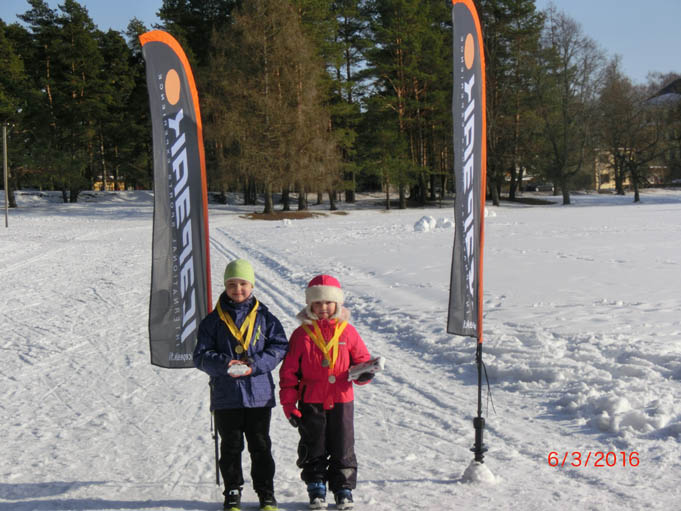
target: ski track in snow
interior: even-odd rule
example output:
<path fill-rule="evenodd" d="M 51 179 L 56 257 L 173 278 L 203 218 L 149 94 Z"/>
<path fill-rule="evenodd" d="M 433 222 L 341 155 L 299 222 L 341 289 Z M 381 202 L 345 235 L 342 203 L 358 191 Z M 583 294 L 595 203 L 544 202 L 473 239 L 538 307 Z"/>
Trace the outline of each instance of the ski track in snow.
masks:
<path fill-rule="evenodd" d="M 414 232 L 413 226 L 425 211 L 352 211 L 347 215 L 288 222 L 257 222 L 238 217 L 243 208 L 218 206 L 210 208 L 212 293 L 214 302 L 221 292 L 225 263 L 240 256 L 251 260 L 256 271 L 256 294 L 282 321 L 288 335 L 298 325 L 294 315 L 303 307 L 305 284 L 317 273 L 331 273 L 340 279 L 354 323 L 372 353 L 387 358 L 386 370 L 369 385 L 356 388 L 356 444 L 359 466 L 356 509 L 434 508 L 543 510 L 568 505 L 574 509 L 673 509 L 678 499 L 681 375 L 679 273 L 681 238 L 677 220 L 681 211 L 681 193 L 653 196 L 650 205 L 594 204 L 587 197 L 574 207 L 501 207 L 487 223 L 484 357 L 492 388 L 492 403 L 484 396 L 486 463 L 496 478 L 496 483 L 463 483 L 462 474 L 471 460 L 476 396 L 475 341 L 446 334 L 445 327 L 452 231 Z M 221 489 L 216 487 L 206 374 L 193 370 L 166 370 L 149 365 L 147 326 L 151 252 L 151 202 L 131 196 L 127 202 L 26 208 L 12 213 L 10 228 L 0 235 L 0 329 L 3 333 L 0 414 L 6 446 L 0 461 L 0 510 L 221 509 Z M 306 493 L 295 464 L 298 436 L 278 407 L 273 411 L 272 432 L 277 496 L 282 510 L 305 509 Z M 639 452 L 639 467 L 549 467 L 547 457 L 550 452 Z M 249 476 L 250 461 L 244 453 L 245 509 L 257 507 Z M 436 218 L 450 210 L 425 210 Z"/>

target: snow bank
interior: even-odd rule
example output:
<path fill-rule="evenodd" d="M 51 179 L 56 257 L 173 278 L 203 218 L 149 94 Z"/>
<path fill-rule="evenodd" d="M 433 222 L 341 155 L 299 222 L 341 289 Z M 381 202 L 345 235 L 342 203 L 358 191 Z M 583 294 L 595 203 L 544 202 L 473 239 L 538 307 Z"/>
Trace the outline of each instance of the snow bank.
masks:
<path fill-rule="evenodd" d="M 427 215 L 419 219 L 414 225 L 414 232 L 430 232 L 436 229 L 454 229 L 454 223 L 452 219 L 444 217 L 440 217 L 436 219 L 433 216 Z M 493 218 L 497 215 L 495 211 L 485 207 L 485 218 Z"/>
<path fill-rule="evenodd" d="M 452 220 L 442 217 L 438 218 L 437 220 L 432 216 L 427 215 L 418 220 L 414 225 L 414 232 L 428 232 L 432 231 L 436 229 L 450 229 L 454 227 Z"/>

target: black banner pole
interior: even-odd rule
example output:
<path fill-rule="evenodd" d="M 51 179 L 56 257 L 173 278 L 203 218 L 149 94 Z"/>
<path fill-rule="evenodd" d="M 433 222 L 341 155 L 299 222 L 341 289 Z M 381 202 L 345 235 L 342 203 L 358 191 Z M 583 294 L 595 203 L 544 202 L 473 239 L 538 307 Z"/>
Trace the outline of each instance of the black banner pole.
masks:
<path fill-rule="evenodd" d="M 471 450 L 475 454 L 474 458 L 476 462 L 483 463 L 484 454 L 487 450 L 483 442 L 483 436 L 485 421 L 482 415 L 482 373 L 483 369 L 482 356 L 482 343 L 478 343 L 476 353 L 476 361 L 478 376 L 478 396 L 477 417 L 473 419 L 475 434 L 475 442 L 474 446 Z"/>

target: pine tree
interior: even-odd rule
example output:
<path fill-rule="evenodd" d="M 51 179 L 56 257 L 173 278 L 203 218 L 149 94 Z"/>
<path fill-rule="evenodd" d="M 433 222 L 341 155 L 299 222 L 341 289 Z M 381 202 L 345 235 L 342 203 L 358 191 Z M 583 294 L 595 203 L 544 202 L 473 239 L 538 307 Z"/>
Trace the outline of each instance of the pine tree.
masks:
<path fill-rule="evenodd" d="M 346 203 L 355 203 L 356 179 L 358 168 L 356 143 L 358 135 L 358 127 L 361 116 L 361 101 L 364 94 L 362 80 L 365 57 L 364 53 L 368 46 L 368 19 L 358 0 L 339 0 L 331 3 L 332 14 L 335 24 L 334 41 L 327 65 L 331 83 L 330 100 L 330 111 L 335 138 L 341 155 Z"/>
<path fill-rule="evenodd" d="M 92 184 L 95 175 L 96 121 L 105 111 L 101 90 L 101 69 L 103 61 L 95 36 L 96 29 L 85 8 L 73 0 L 64 0 L 59 12 L 51 10 L 43 0 L 28 0 L 33 8 L 20 17 L 27 23 L 32 34 L 33 48 L 31 52 L 34 59 L 32 69 L 39 94 L 31 104 L 30 115 L 37 143 L 33 155 L 34 161 L 51 174 L 54 185 L 62 189 L 64 200 L 77 201 L 78 193 Z"/>
<path fill-rule="evenodd" d="M 335 148 L 328 129 L 328 118 L 322 108 L 318 86 L 321 67 L 312 48 L 302 32 L 297 13 L 290 3 L 270 0 L 253 0 L 234 13 L 234 24 L 213 37 L 212 44 L 216 50 L 211 60 L 211 69 L 206 71 L 205 95 L 208 114 L 206 135 L 209 144 L 216 148 L 218 166 L 226 181 L 237 178 L 246 183 L 253 179 L 265 189 L 265 213 L 273 211 L 272 193 L 292 182 L 311 183 L 328 188 L 336 167 Z"/>
<path fill-rule="evenodd" d="M 0 76 L 0 122 L 10 133 L 14 132 L 18 134 L 23 130 L 22 121 L 27 99 L 26 89 L 28 85 L 28 79 L 25 72 L 23 60 L 16 51 L 11 37 L 6 37 L 7 27 L 0 19 L 0 67 L 1 71 Z M 17 207 L 14 195 L 18 178 L 18 171 L 12 171 L 15 163 L 15 155 L 21 154 L 19 150 L 22 143 L 22 136 L 17 136 L 16 145 L 12 139 L 8 145 L 8 166 L 9 176 L 7 193 L 10 207 Z"/>
<path fill-rule="evenodd" d="M 162 20 L 165 30 L 172 34 L 181 44 L 190 61 L 193 69 L 197 70 L 209 66 L 211 47 L 208 43 L 211 35 L 214 31 L 222 29 L 232 23 L 232 13 L 238 4 L 238 0 L 164 0 L 157 16 Z M 196 80 L 200 85 L 200 74 Z"/>
<path fill-rule="evenodd" d="M 534 0 L 480 0 L 478 4 L 485 50 L 487 109 L 487 181 L 494 205 L 498 205 L 501 188 L 510 175 L 509 199 L 515 199 L 515 191 L 522 179 L 522 171 L 534 163 L 527 157 L 536 153 L 531 147 L 533 138 L 537 135 L 536 118 L 532 113 L 536 99 L 529 84 L 533 60 L 538 50 L 543 18 L 535 9 Z"/>
<path fill-rule="evenodd" d="M 451 128 L 451 115 L 444 116 L 442 112 L 451 112 L 451 103 L 447 99 L 451 90 L 451 49 L 450 10 L 444 3 L 436 1 L 396 0 L 373 0 L 367 4 L 371 16 L 372 48 L 367 52 L 369 71 L 373 77 L 374 98 L 388 110 L 393 112 L 393 121 L 396 125 L 398 136 L 402 141 L 398 146 L 403 147 L 406 152 L 400 155 L 400 160 L 409 161 L 408 165 L 399 164 L 396 168 L 401 169 L 396 175 L 401 208 L 406 207 L 406 192 L 408 186 L 412 186 L 412 196 L 421 203 L 425 202 L 429 180 L 428 174 L 439 167 L 436 154 L 441 154 L 441 148 L 432 142 L 442 140 L 440 128 L 445 122 Z"/>
<path fill-rule="evenodd" d="M 100 95 L 105 111 L 98 118 L 96 138 L 98 145 L 98 158 L 105 187 L 110 175 L 114 177 L 114 187 L 120 182 L 139 173 L 129 162 L 134 160 L 137 142 L 135 137 L 140 134 L 133 127 L 140 115 L 131 115 L 130 104 L 135 88 L 136 76 L 132 67 L 131 53 L 121 33 L 111 30 L 106 33 L 97 33 L 98 43 L 103 59 Z"/>
<path fill-rule="evenodd" d="M 140 187 L 151 188 L 153 177 L 153 152 L 151 119 L 150 115 L 146 79 L 146 67 L 143 56 L 139 36 L 148 30 L 140 20 L 134 18 L 129 22 L 126 32 L 130 52 L 129 57 L 129 72 L 133 80 L 134 86 L 129 96 L 127 113 L 129 117 L 128 136 L 132 144 L 127 146 L 129 150 L 125 155 L 127 168 L 125 170 L 126 185 L 136 188 Z"/>

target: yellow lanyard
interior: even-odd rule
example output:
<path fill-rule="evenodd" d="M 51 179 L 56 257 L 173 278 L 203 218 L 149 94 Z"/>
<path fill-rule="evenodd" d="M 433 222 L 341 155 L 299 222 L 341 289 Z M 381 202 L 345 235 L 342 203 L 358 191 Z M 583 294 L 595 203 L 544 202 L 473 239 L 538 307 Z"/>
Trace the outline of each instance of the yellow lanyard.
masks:
<path fill-rule="evenodd" d="M 306 325 L 302 325 L 305 331 L 315 344 L 322 352 L 329 368 L 329 373 L 334 368 L 338 355 L 339 338 L 347 325 L 346 321 L 336 324 L 333 336 L 328 343 L 325 340 L 316 320 L 313 324 L 314 332 L 311 331 Z"/>
<path fill-rule="evenodd" d="M 236 350 L 239 353 L 246 353 L 250 344 L 253 332 L 257 310 L 259 306 L 258 300 L 256 299 L 253 308 L 249 313 L 239 329 L 237 329 L 236 325 L 229 314 L 225 314 L 220 305 L 220 301 L 218 301 L 217 311 L 220 317 L 227 326 L 231 333 L 238 342 L 241 348 Z M 246 332 L 246 337 L 243 336 Z"/>

